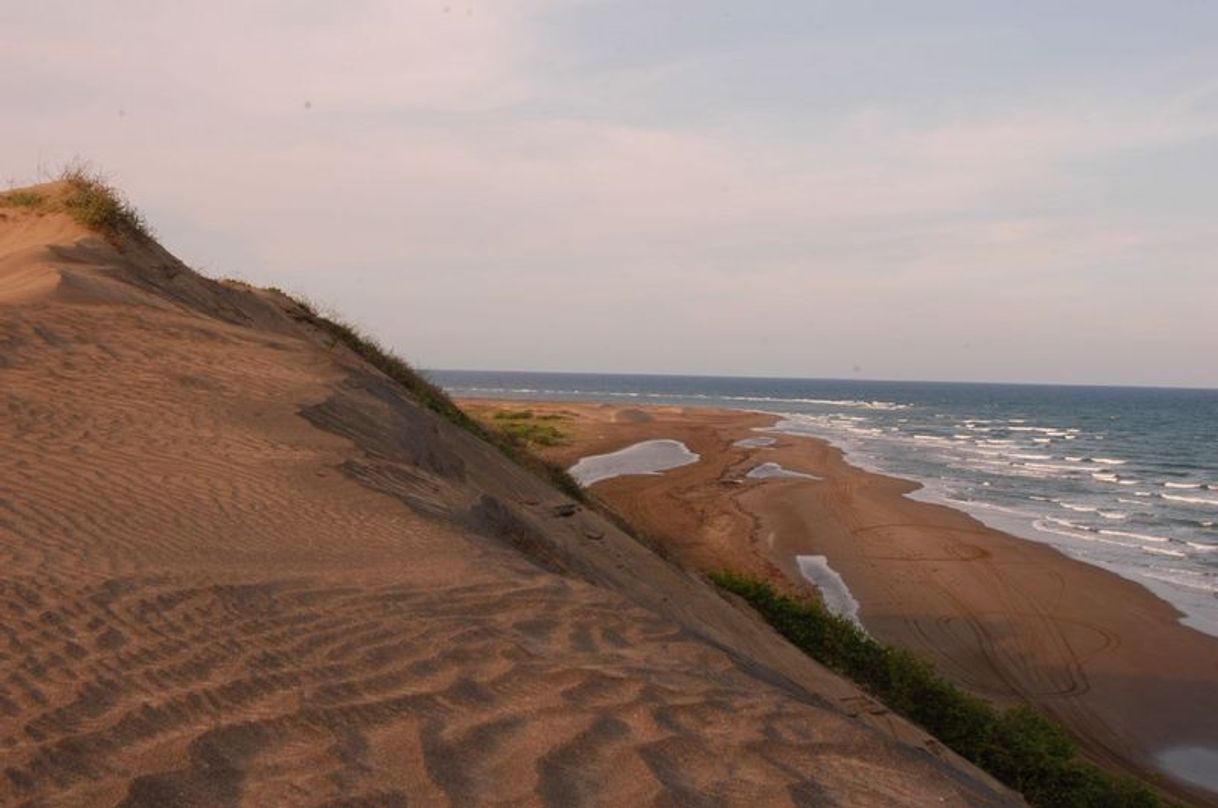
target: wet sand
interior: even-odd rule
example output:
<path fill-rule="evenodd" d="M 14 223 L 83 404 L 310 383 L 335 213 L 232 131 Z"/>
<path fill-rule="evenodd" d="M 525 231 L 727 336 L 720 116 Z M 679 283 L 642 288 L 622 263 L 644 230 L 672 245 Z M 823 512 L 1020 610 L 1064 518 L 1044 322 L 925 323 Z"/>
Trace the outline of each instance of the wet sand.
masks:
<path fill-rule="evenodd" d="M 702 461 L 654 476 L 624 476 L 597 483 L 591 490 L 647 533 L 662 541 L 681 563 L 703 570 L 728 567 L 764 575 L 790 590 L 810 589 L 795 560 L 798 555 L 822 555 L 847 584 L 866 629 L 879 639 L 919 652 L 959 685 L 1002 704 L 1029 699 L 1068 725 L 1097 762 L 1158 779 L 1154 761 L 1173 747 L 1218 750 L 1218 640 L 1179 624 L 1177 610 L 1133 582 L 1067 557 L 1052 548 L 991 529 L 959 510 L 907 498 L 917 484 L 852 467 L 832 445 L 814 438 L 757 432 L 778 420 L 760 413 L 667 407 L 626 409 L 612 405 L 512 401 L 511 406 L 564 414 L 569 444 L 544 450 L 548 457 L 565 463 L 653 438 L 682 440 Z M 765 462 L 822 478 L 747 479 L 747 472 Z M 1170 779 L 1163 783 L 1179 796 L 1201 802 L 1218 800 L 1218 796 Z M 770 446 L 741 446 L 735 442 L 765 433 L 778 439 Z M 471 399 L 462 405 L 485 414 L 501 405 Z"/>

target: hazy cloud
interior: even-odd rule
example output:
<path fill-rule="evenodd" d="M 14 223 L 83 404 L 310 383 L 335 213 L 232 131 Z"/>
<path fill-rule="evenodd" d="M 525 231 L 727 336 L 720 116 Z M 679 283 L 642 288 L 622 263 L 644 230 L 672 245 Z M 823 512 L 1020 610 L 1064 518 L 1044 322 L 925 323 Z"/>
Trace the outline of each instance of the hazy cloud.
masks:
<path fill-rule="evenodd" d="M 37 168 L 83 154 L 110 171 L 150 215 L 169 247 L 211 271 L 286 286 L 336 305 L 421 363 L 433 366 L 848 376 L 855 365 L 878 377 L 1218 384 L 1213 220 L 1218 209 L 1207 178 L 1218 174 L 1218 84 L 1214 82 L 1218 16 L 1199 6 L 1166 7 L 1152 21 L 1112 5 L 1085 25 L 1044 8 L 985 12 L 945 3 L 915 19 L 900 10 L 845 12 L 796 3 L 755 11 L 737 4 L 547 2 L 171 4 L 120 2 L 0 7 L 9 47 L 0 52 L 0 92 L 6 111 L 0 142 L 8 175 L 29 180 Z"/>

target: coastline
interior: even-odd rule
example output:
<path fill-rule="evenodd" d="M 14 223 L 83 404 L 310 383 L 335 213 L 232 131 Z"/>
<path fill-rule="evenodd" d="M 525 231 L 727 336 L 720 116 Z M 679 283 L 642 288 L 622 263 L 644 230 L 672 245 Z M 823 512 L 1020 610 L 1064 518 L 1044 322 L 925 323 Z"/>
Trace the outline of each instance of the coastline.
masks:
<path fill-rule="evenodd" d="M 917 652 L 960 686 L 1002 704 L 1028 699 L 1070 727 L 1094 760 L 1156 780 L 1165 771 L 1155 760 L 1180 748 L 1218 749 L 1218 640 L 1179 623 L 1180 612 L 1146 588 L 1099 567 L 1071 558 L 1050 546 L 992 528 L 962 510 L 910 497 L 920 484 L 852 466 L 840 450 L 819 437 L 764 431 L 777 440 L 769 446 L 735 445 L 774 426 L 781 416 L 745 411 L 568 402 L 470 399 L 461 403 L 478 416 L 504 406 L 561 414 L 570 443 L 541 450 L 545 457 L 568 466 L 587 455 L 613 451 L 643 440 L 666 438 L 683 441 L 702 461 L 654 476 L 617 477 L 594 484 L 593 492 L 658 541 L 684 565 L 701 570 L 731 568 L 765 576 L 791 591 L 813 591 L 799 571 L 797 555 L 820 555 L 844 579 L 866 629 L 879 639 Z M 747 471 L 767 461 L 821 478 L 746 479 Z M 1218 798 L 1174 777 L 1172 791 L 1196 800 Z"/>

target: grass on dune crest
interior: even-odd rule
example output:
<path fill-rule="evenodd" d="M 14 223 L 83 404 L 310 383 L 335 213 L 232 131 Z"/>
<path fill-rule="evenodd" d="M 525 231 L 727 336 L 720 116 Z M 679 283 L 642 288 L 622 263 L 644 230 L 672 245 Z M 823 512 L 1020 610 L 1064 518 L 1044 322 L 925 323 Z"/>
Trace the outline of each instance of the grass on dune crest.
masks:
<path fill-rule="evenodd" d="M 0 205 L 27 209 L 38 213 L 64 212 L 82 225 L 101 234 L 113 244 L 123 235 L 142 241 L 151 240 L 150 228 L 140 212 L 112 185 L 104 175 L 82 162 L 74 162 L 65 167 L 56 179 L 60 187 L 54 190 L 28 189 L 17 189 L 0 194 Z"/>
<path fill-rule="evenodd" d="M 382 346 L 376 339 L 337 318 L 322 315 L 312 305 L 273 288 L 300 306 L 300 318 L 329 335 L 335 344 L 342 344 L 403 387 L 418 402 L 450 422 L 489 443 L 514 462 L 552 484 L 556 488 L 577 501 L 585 501 L 585 492 L 563 467 L 538 457 L 529 450 L 529 436 L 517 430 L 497 430 L 488 428 L 468 415 L 437 385 L 403 359 Z"/>
<path fill-rule="evenodd" d="M 1027 705 L 1000 711 L 984 700 L 966 693 L 944 679 L 930 665 L 907 651 L 880 643 L 845 618 L 830 613 L 817 601 L 781 594 L 767 581 L 730 571 L 719 571 L 708 575 L 713 584 L 746 600 L 783 636 L 823 665 L 855 681 L 889 708 L 921 726 L 941 742 L 1021 794 L 1036 808 L 1158 808 L 1165 805 L 1148 787 L 1130 778 L 1115 776 L 1081 759 L 1066 730 Z"/>

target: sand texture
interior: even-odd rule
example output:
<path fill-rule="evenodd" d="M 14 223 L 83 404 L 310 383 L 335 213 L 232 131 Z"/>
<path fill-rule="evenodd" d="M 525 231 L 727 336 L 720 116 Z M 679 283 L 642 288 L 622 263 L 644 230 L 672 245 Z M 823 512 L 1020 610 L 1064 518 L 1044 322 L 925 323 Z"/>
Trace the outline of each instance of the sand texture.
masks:
<path fill-rule="evenodd" d="M 399 387 L 299 319 L 302 312 L 283 296 L 201 278 L 154 244 L 121 243 L 122 252 L 59 216 L 0 211 L 0 806 L 831 805 L 847 806 L 1018 805 L 1018 799 L 778 639 L 742 608 L 409 399 Z"/>
<path fill-rule="evenodd" d="M 1069 726 L 1097 762 L 1158 781 L 1166 774 L 1155 766 L 1159 754 L 1179 746 L 1218 750 L 1218 640 L 1180 624 L 1176 610 L 1140 586 L 1098 568 L 1069 559 L 1052 548 L 988 528 L 961 511 L 904 497 L 916 484 L 858 469 L 845 462 L 840 451 L 816 438 L 757 432 L 778 420 L 766 414 L 662 407 L 624 410 L 612 405 L 513 401 L 509 406 L 563 414 L 569 444 L 545 450 L 563 463 L 647 439 L 667 438 L 684 441 L 703 460 L 656 477 L 623 476 L 597 483 L 592 490 L 671 550 L 682 563 L 699 569 L 736 568 L 767 575 L 790 590 L 805 587 L 795 556 L 821 554 L 848 584 L 866 628 L 878 638 L 916 651 L 959 685 L 1001 703 L 1031 700 Z M 766 462 L 824 479 L 748 479 L 747 472 Z M 1218 805 L 1218 795 L 1167 778 L 1161 782 L 1180 799 Z M 471 400 L 465 406 L 483 416 L 508 403 Z M 736 441 L 767 434 L 778 439 L 770 446 L 738 446 Z"/>

